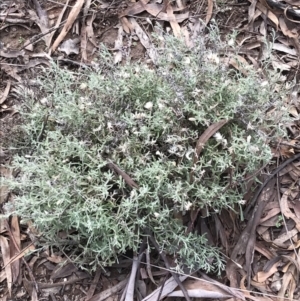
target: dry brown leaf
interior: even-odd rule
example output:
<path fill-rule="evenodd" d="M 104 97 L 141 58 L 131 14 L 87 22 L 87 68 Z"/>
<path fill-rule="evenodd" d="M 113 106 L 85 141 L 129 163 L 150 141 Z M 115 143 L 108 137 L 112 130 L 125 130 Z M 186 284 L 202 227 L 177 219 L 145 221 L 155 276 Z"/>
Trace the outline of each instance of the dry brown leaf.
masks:
<path fill-rule="evenodd" d="M 276 31 L 278 31 L 278 27 L 279 23 L 277 16 L 273 13 L 267 8 L 263 5 L 261 3 L 257 3 L 256 6 L 259 10 L 267 16 L 276 26 Z M 255 0 L 247 0 L 251 2 Z"/>
<path fill-rule="evenodd" d="M 141 0 L 137 2 L 136 2 L 132 5 L 129 6 L 123 11 L 119 17 L 120 18 L 126 16 L 132 16 L 140 13 L 146 10 L 146 4 L 151 0 Z"/>
<path fill-rule="evenodd" d="M 17 260 L 18 260 L 25 256 L 29 253 L 33 252 L 35 249 L 35 245 L 34 247 L 33 243 L 31 243 L 21 251 L 17 252 L 19 253 L 15 255 L 9 260 L 8 264 L 10 264 L 16 261 Z"/>
<path fill-rule="evenodd" d="M 154 64 L 157 62 L 157 56 L 155 48 L 151 41 L 147 35 L 139 25 L 134 18 L 131 18 L 129 19 L 131 24 L 134 29 L 135 32 L 143 46 L 146 48 L 148 55 Z"/>
<path fill-rule="evenodd" d="M 50 278 L 53 279 L 62 278 L 70 276 L 72 273 L 77 271 L 78 270 L 76 266 L 72 263 L 70 262 L 63 266 L 57 266 L 57 268 L 53 270 Z"/>
<path fill-rule="evenodd" d="M 39 301 L 36 289 L 33 285 L 32 287 L 31 296 L 31 301 Z"/>
<path fill-rule="evenodd" d="M 0 283 L 2 283 L 6 278 L 6 274 L 4 269 L 0 271 Z"/>
<path fill-rule="evenodd" d="M 283 195 L 280 201 L 280 205 L 281 211 L 284 216 L 289 219 L 290 218 L 294 220 L 296 229 L 300 232 L 300 218 L 297 217 L 290 209 L 288 205 L 288 197 L 290 193 L 290 192 L 289 188 Z"/>
<path fill-rule="evenodd" d="M 87 27 L 85 23 L 86 22 L 82 22 L 82 25 L 80 35 L 80 46 L 82 59 L 85 63 L 86 62 L 88 61 L 87 56 Z"/>
<path fill-rule="evenodd" d="M 23 50 L 19 51 L 19 50 L 10 49 L 6 49 L 0 48 L 0 56 L 7 58 L 16 58 L 20 56 L 24 57 L 23 56 L 25 55 L 25 51 Z"/>
<path fill-rule="evenodd" d="M 123 27 L 121 26 L 119 26 L 118 31 L 118 35 L 116 40 L 115 41 L 114 49 L 117 51 L 114 54 L 114 64 L 117 64 L 122 61 L 123 51 L 122 53 L 123 41 Z"/>
<path fill-rule="evenodd" d="M 152 271 L 151 269 L 151 265 L 150 261 L 151 261 L 150 257 L 150 253 L 148 249 L 148 247 L 145 252 L 146 254 L 146 266 L 148 275 L 147 275 L 150 279 L 153 284 L 157 286 L 158 286 L 153 277 Z"/>
<path fill-rule="evenodd" d="M 278 296 L 280 301 L 284 301 L 284 300 L 286 297 L 292 299 L 294 298 L 294 294 L 296 287 L 298 281 L 299 283 L 299 271 L 298 274 L 295 265 L 290 265 L 288 269 L 284 274 L 282 280 L 282 285 L 278 293 Z"/>
<path fill-rule="evenodd" d="M 209 291 L 201 289 L 194 289 L 190 290 L 187 290 L 188 296 L 191 298 L 228 298 L 232 296 L 230 295 L 214 291 Z M 174 291 L 167 295 L 167 297 L 184 297 L 183 292 L 178 290 L 176 291 Z"/>
<path fill-rule="evenodd" d="M 87 17 L 86 23 L 87 25 L 86 30 L 88 39 L 93 45 L 93 46 L 97 48 L 98 47 L 96 39 L 94 34 L 93 23 L 97 15 L 94 13 L 93 12 L 92 16 Z"/>
<path fill-rule="evenodd" d="M 298 34 L 296 29 L 290 30 L 287 26 L 285 20 L 281 15 L 279 18 L 280 29 L 281 29 L 283 34 L 288 37 L 291 38 L 295 39 L 299 37 L 299 34 Z"/>
<path fill-rule="evenodd" d="M 116 294 L 125 287 L 128 281 L 128 279 L 126 279 L 120 282 L 116 285 L 110 288 L 105 290 L 100 293 L 95 295 L 90 299 L 86 300 L 87 301 L 101 301 L 105 300 L 109 297 L 115 294 Z"/>
<path fill-rule="evenodd" d="M 35 22 L 40 28 L 43 35 L 44 34 L 43 38 L 48 49 L 50 46 L 50 42 L 49 37 L 50 39 L 49 26 L 49 21 L 47 13 L 41 6 L 39 1 L 37 0 L 33 0 L 37 12 L 37 16 Z M 49 34 L 46 34 L 47 33 Z"/>
<path fill-rule="evenodd" d="M 290 106 L 289 109 L 289 113 L 295 117 L 298 118 L 299 116 L 299 114 L 297 108 L 294 106 Z"/>
<path fill-rule="evenodd" d="M 10 258 L 10 250 L 8 240 L 7 238 L 1 235 L 0 236 L 0 244 L 2 256 L 2 258 L 5 268 L 4 266 L 7 282 L 7 287 L 10 295 L 11 295 L 12 281 L 12 276 L 11 265 L 9 264 Z"/>
<path fill-rule="evenodd" d="M 203 279 L 204 280 L 213 284 L 220 288 L 231 295 L 237 298 L 239 299 L 237 300 L 246 300 L 243 292 L 235 288 L 224 285 L 213 279 L 209 277 L 205 274 L 201 272 L 200 273 L 200 274 Z"/>
<path fill-rule="evenodd" d="M 58 48 L 59 51 L 64 52 L 68 55 L 66 56 L 68 56 L 73 53 L 76 54 L 80 53 L 79 52 L 79 48 L 78 44 L 80 41 L 80 39 L 79 38 L 75 38 L 73 39 L 68 39 L 62 42 L 60 46 Z"/>
<path fill-rule="evenodd" d="M 129 21 L 126 17 L 122 17 L 120 20 L 122 26 L 124 31 L 128 34 L 129 34 L 134 31 L 134 27 Z"/>
<path fill-rule="evenodd" d="M 71 28 L 81 9 L 85 1 L 86 0 L 77 0 L 76 4 L 73 6 L 68 17 L 66 22 L 59 35 L 53 44 L 51 48 L 51 51 L 55 51 L 64 38 Z"/>
<path fill-rule="evenodd" d="M 88 32 L 87 15 L 91 4 L 91 0 L 89 0 L 85 2 L 85 5 L 83 11 L 83 18 L 81 23 L 80 42 L 81 42 L 80 45 L 81 53 L 83 61 L 86 62 L 88 61 L 87 54 L 87 48 Z M 91 17 L 92 18 L 95 16 L 94 11 Z"/>
<path fill-rule="evenodd" d="M 202 291 L 209 292 L 215 292 L 220 294 L 221 295 L 225 296 L 225 295 L 229 297 L 233 295 L 230 294 L 220 287 L 215 285 L 215 284 L 208 281 L 204 281 L 200 279 L 193 279 L 187 278 L 183 283 L 184 287 L 189 291 L 204 290 Z"/>
<path fill-rule="evenodd" d="M 265 243 L 261 241 L 256 241 L 255 248 L 255 250 L 263 255 L 268 259 L 270 260 L 274 258 L 275 256 L 275 254 L 273 254 L 269 247 L 270 246 L 265 245 Z"/>
<path fill-rule="evenodd" d="M 164 5 L 162 5 L 155 3 L 150 3 L 152 4 L 147 4 L 145 7 L 147 12 L 159 20 L 169 22 L 170 20 L 170 18 L 167 13 L 164 12 Z M 173 15 L 178 23 L 180 23 L 187 19 L 189 16 L 189 12 L 185 12 L 185 13 Z M 175 11 L 174 9 L 173 7 L 173 11 Z"/>
<path fill-rule="evenodd" d="M 20 248 L 21 246 L 20 231 L 18 217 L 14 215 L 11 219 L 11 233 L 13 237 L 11 237 L 10 244 L 10 254 L 12 257 L 19 253 Z M 19 275 L 20 271 L 20 260 L 16 260 L 13 262 L 11 262 L 12 278 L 13 284 L 16 281 Z"/>
<path fill-rule="evenodd" d="M 52 51 L 50 47 L 52 40 L 53 37 L 56 32 L 56 31 L 59 27 L 61 23 L 61 21 L 66 10 L 68 6 L 69 2 L 69 0 L 67 0 L 57 20 L 54 27 L 57 29 L 55 30 L 53 30 L 49 35 L 48 40 L 49 46 L 50 50 L 49 48 L 49 53 L 47 54 L 51 55 L 51 51 Z"/>
<path fill-rule="evenodd" d="M 236 69 L 240 71 L 243 75 L 247 76 L 248 74 L 248 73 L 247 69 L 251 67 L 250 66 L 244 57 L 243 57 L 239 55 L 235 55 L 234 57 L 229 58 L 229 64 L 233 66 Z"/>
<path fill-rule="evenodd" d="M 165 283 L 163 287 L 161 286 L 159 287 L 155 290 L 149 295 L 145 298 L 141 300 L 143 301 L 158 301 L 163 299 L 173 291 L 177 287 L 177 283 L 174 279 L 173 277 L 170 277 Z M 187 277 L 188 279 L 188 275 L 180 275 L 182 276 L 178 276 L 179 279 L 182 283 Z M 93 301 L 99 301 L 97 300 L 90 300 Z M 160 298 L 157 297 L 160 296 Z"/>
<path fill-rule="evenodd" d="M 60 256 L 53 254 L 52 255 L 47 257 L 47 260 L 51 261 L 49 262 L 57 263 L 61 263 L 65 261 L 65 259 L 64 259 Z"/>
<path fill-rule="evenodd" d="M 280 265 L 280 261 L 276 261 L 268 271 L 259 271 L 253 278 L 254 281 L 261 283 L 265 282 L 268 278 L 278 271 L 278 268 L 276 268 Z"/>
<path fill-rule="evenodd" d="M 273 240 L 273 244 L 279 247 L 286 249 L 292 245 L 294 247 L 290 240 L 291 240 L 295 237 L 296 239 L 299 231 L 295 228 L 291 230 L 280 235 L 275 239 Z"/>
<path fill-rule="evenodd" d="M 181 30 L 179 25 L 174 15 L 172 5 L 171 7 L 170 1 L 169 3 L 166 10 L 169 20 L 171 27 L 173 31 L 175 37 L 180 37 L 181 35 Z"/>
<path fill-rule="evenodd" d="M 0 185 L 0 204 L 2 204 L 5 200 L 6 202 L 7 197 L 9 193 L 9 189 L 7 185 L 5 185 L 1 180 Z M 3 177 L 7 178 L 11 178 L 12 176 L 12 169 L 9 169 L 2 166 L 0 166 L 0 175 Z"/>
<path fill-rule="evenodd" d="M 289 47 L 279 43 L 273 43 L 272 46 L 273 46 L 272 48 L 279 51 L 295 56 L 297 55 L 297 53 L 296 49 L 293 49 Z"/>
<path fill-rule="evenodd" d="M 280 214 L 280 208 L 278 207 L 279 208 L 274 208 L 270 209 L 266 214 L 266 210 L 264 213 L 264 217 L 260 219 L 260 220 L 259 224 L 261 225 L 262 224 L 266 221 L 273 217 L 278 215 L 279 212 Z"/>
<path fill-rule="evenodd" d="M 94 294 L 96 287 L 98 284 L 100 277 L 101 273 L 101 269 L 99 267 L 97 270 L 94 278 L 86 295 L 85 300 L 88 300 L 92 298 Z"/>
<path fill-rule="evenodd" d="M 208 4 L 206 16 L 205 20 L 205 24 L 207 25 L 211 19 L 212 18 L 213 6 L 213 0 L 207 0 Z"/>
<path fill-rule="evenodd" d="M 256 229 L 259 224 L 262 215 L 265 207 L 267 203 L 273 199 L 276 193 L 274 189 L 273 190 L 275 183 L 275 179 L 271 179 L 273 180 L 269 181 L 258 197 L 257 204 L 256 208 L 253 213 L 251 219 L 249 219 L 247 226 L 245 230 L 249 231 L 248 241 L 247 241 L 245 253 L 246 266 L 248 289 L 250 289 L 251 277 L 252 266 L 254 254 L 256 239 Z"/>
<path fill-rule="evenodd" d="M 203 148 L 207 141 L 229 121 L 227 120 L 222 120 L 220 121 L 215 123 L 209 126 L 199 138 L 196 145 L 196 149 L 194 157 L 194 165 L 198 160 L 198 159 Z"/>
<path fill-rule="evenodd" d="M 35 11 L 31 10 L 28 10 L 29 15 L 30 13 L 31 20 L 32 20 L 38 25 L 40 29 L 42 34 L 46 34 L 43 37 L 42 37 L 47 47 L 50 47 L 50 42 L 49 37 L 50 39 L 50 33 L 49 33 L 50 29 L 48 24 L 46 15 L 44 15 L 44 17 L 39 18 Z M 30 45 L 24 44 L 27 45 L 26 47 Z"/>
<path fill-rule="evenodd" d="M 190 50 L 194 45 L 195 44 L 191 41 L 190 37 L 190 34 L 187 28 L 187 26 L 185 26 L 181 28 L 181 31 L 183 35 L 186 47 L 187 46 Z"/>
<path fill-rule="evenodd" d="M 253 23 L 255 19 L 255 15 L 257 0 L 253 0 L 250 5 L 248 11 L 248 26 L 250 30 L 253 30 Z"/>
<path fill-rule="evenodd" d="M 7 80 L 7 84 L 5 89 L 3 93 L 0 94 L 1 95 L 0 100 L 0 105 L 4 103 L 7 98 L 8 95 L 11 87 L 11 80 Z"/>
<path fill-rule="evenodd" d="M 16 66 L 12 66 L 4 63 L 0 63 L 0 66 L 3 71 L 4 71 L 10 76 L 20 82 L 22 81 L 21 77 L 17 74 L 19 71 L 19 70 Z"/>

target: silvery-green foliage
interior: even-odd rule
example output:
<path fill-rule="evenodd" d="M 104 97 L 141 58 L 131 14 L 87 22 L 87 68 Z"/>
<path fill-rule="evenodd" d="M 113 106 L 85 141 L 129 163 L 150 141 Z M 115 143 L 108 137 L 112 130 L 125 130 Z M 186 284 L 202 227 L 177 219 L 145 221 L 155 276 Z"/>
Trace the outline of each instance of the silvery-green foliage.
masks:
<path fill-rule="evenodd" d="M 253 70 L 248 70 L 248 77 L 223 66 L 215 49 L 206 49 L 203 41 L 190 50 L 173 37 L 165 36 L 164 46 L 157 47 L 158 65 L 152 67 L 142 63 L 114 66 L 112 57 L 104 49 L 101 53 L 101 63 L 97 71 L 70 72 L 55 65 L 40 78 L 40 98 L 44 99 L 43 104 L 32 97 L 26 97 L 26 106 L 23 111 L 23 130 L 34 151 L 28 155 L 15 155 L 12 167 L 22 170 L 17 179 L 9 184 L 16 192 L 15 211 L 24 221 L 32 220 L 43 236 L 47 243 L 76 248 L 72 259 L 85 267 L 94 268 L 99 264 L 104 265 L 110 264 L 122 253 L 129 249 L 137 251 L 146 229 L 152 230 L 161 248 L 171 254 L 178 254 L 179 265 L 183 263 L 191 267 L 200 267 L 206 270 L 219 270 L 224 266 L 217 249 L 207 246 L 205 237 L 186 233 L 186 226 L 173 216 L 179 212 L 184 214 L 193 208 L 208 208 L 212 215 L 224 208 L 232 208 L 242 200 L 244 189 L 243 179 L 271 159 L 271 152 L 268 144 L 271 139 L 282 133 L 284 116 L 282 95 L 274 92 L 276 73 L 269 76 L 269 81 L 263 80 Z M 227 118 L 228 123 L 206 143 L 196 165 L 192 164 L 197 139 L 209 125 Z M 108 168 L 107 163 L 113 161 L 139 185 L 139 189 L 131 189 L 123 179 Z M 67 239 L 57 239 L 62 231 L 67 234 Z M 272 114 L 267 113 L 272 108 Z"/>

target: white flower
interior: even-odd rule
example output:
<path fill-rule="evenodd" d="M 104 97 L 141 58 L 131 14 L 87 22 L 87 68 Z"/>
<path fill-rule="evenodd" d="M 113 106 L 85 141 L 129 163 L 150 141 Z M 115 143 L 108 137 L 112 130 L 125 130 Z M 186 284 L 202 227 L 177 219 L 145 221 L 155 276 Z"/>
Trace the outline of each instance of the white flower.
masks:
<path fill-rule="evenodd" d="M 187 202 L 185 205 L 185 208 L 187 211 L 190 210 L 190 209 L 192 205 L 192 203 L 191 202 Z"/>
<path fill-rule="evenodd" d="M 221 143 L 223 146 L 224 147 L 228 146 L 227 145 L 227 139 L 224 138 L 220 133 L 221 132 L 217 132 L 214 134 L 214 138 L 215 138 L 217 142 Z"/>
<path fill-rule="evenodd" d="M 151 110 L 153 107 L 153 103 L 151 102 L 147 102 L 144 107 L 146 109 Z"/>

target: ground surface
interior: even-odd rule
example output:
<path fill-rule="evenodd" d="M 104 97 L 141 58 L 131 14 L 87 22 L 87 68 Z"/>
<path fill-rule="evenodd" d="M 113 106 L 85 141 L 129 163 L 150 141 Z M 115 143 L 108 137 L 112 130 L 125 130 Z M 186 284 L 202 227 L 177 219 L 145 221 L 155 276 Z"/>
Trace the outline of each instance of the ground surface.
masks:
<path fill-rule="evenodd" d="M 300 2 L 295 0 L 284 1 L 192 1 L 101 1 L 69 1 L 65 0 L 47 1 L 4 0 L 0 4 L 0 77 L 0 138 L 2 143 L 0 149 L 0 171 L 3 178 L 12 176 L 6 166 L 11 160 L 12 151 L 8 149 L 11 140 L 19 137 L 13 126 L 20 122 L 18 111 L 19 104 L 18 87 L 33 84 L 42 67 L 48 67 L 52 58 L 66 68 L 80 68 L 97 65 L 97 49 L 103 42 L 114 54 L 116 64 L 129 60 L 141 60 L 151 63 L 149 39 L 153 24 L 158 23 L 175 35 L 184 34 L 187 48 L 197 31 L 196 27 L 205 24 L 213 24 L 213 19 L 217 22 L 222 38 L 231 33 L 237 35 L 238 47 L 237 51 L 240 60 L 259 69 L 261 62 L 269 56 L 268 45 L 272 45 L 273 52 L 270 58 L 270 67 L 283 69 L 283 80 L 298 82 L 300 77 L 299 66 L 300 45 L 299 40 Z M 290 137 L 273 146 L 274 165 L 263 168 L 262 181 L 269 180 L 263 188 L 262 193 L 270 202 L 264 207 L 260 205 L 254 210 L 250 205 L 255 198 L 253 194 L 246 195 L 245 220 L 241 221 L 240 216 L 228 211 L 221 212 L 217 222 L 208 219 L 202 222 L 211 236 L 210 243 L 220 247 L 229 259 L 222 279 L 210 274 L 218 283 L 206 275 L 194 274 L 197 279 L 184 281 L 185 289 L 203 290 L 220 293 L 219 297 L 225 294 L 243 299 L 260 300 L 299 300 L 300 296 L 299 274 L 300 270 L 300 192 L 299 188 L 300 160 L 294 155 L 299 153 L 300 145 L 299 108 L 299 86 L 295 86 L 294 91 L 286 101 L 289 106 L 290 114 L 295 118 L 293 123 L 286 125 Z M 132 267 L 131 254 L 120 259 L 119 263 L 105 270 L 100 269 L 91 275 L 76 268 L 68 259 L 68 251 L 38 245 L 37 237 L 30 225 L 20 225 L 17 216 L 9 219 L 2 219 L 0 226 L 1 265 L 0 282 L 0 300 L 103 300 L 107 298 L 117 300 L 123 292 Z M 155 267 L 141 263 L 139 269 L 139 278 L 135 295 L 137 299 L 151 299 L 150 295 L 157 287 L 152 282 L 152 276 L 160 288 L 168 275 L 164 269 L 164 264 L 156 258 L 150 258 Z M 12 201 L 13 196 L 9 194 L 6 187 L 0 184 L 0 205 Z M 279 166 L 277 183 L 269 176 L 274 169 Z M 232 61 L 232 66 L 242 72 L 241 66 Z M 35 251 L 32 255 L 24 256 L 30 250 Z M 65 31 L 64 24 L 68 24 L 69 32 Z M 159 300 L 157 295 L 152 299 Z M 220 283 L 228 287 L 220 287 Z"/>

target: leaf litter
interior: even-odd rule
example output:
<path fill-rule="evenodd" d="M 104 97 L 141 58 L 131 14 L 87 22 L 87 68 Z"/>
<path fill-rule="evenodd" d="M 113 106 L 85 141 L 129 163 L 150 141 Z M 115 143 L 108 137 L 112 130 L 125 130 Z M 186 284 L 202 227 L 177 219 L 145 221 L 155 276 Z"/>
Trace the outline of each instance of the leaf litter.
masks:
<path fill-rule="evenodd" d="M 269 59 L 273 67 L 285 71 L 289 71 L 289 77 L 299 79 L 299 56 L 300 52 L 299 35 L 300 2 L 296 0 L 279 1 L 275 0 L 249 0 L 242 4 L 248 9 L 247 22 L 242 19 L 239 25 L 233 16 L 240 14 L 240 7 L 231 1 L 223 8 L 211 0 L 205 1 L 178 1 L 174 2 L 141 0 L 137 1 L 119 1 L 115 4 L 104 1 L 63 1 L 52 4 L 56 12 L 53 18 L 49 18 L 51 10 L 49 5 L 46 10 L 41 1 L 35 0 L 31 8 L 22 1 L 4 1 L 0 5 L 0 31 L 17 26 L 26 30 L 36 23 L 40 31 L 31 32 L 23 45 L 8 38 L 0 46 L 1 69 L 6 79 L 6 85 L 0 87 L 1 93 L 1 113 L 15 114 L 16 110 L 11 105 L 7 106 L 14 87 L 23 82 L 24 72 L 30 69 L 37 70 L 37 66 L 41 64 L 48 65 L 51 60 L 59 55 L 58 51 L 65 53 L 67 60 L 82 60 L 84 64 L 91 64 L 95 51 L 100 45 L 99 41 L 105 33 L 97 30 L 98 15 L 100 11 L 114 11 L 118 23 L 108 28 L 109 32 L 117 31 L 111 48 L 115 53 L 115 64 L 121 63 L 128 54 L 123 51 L 129 41 L 128 37 L 136 37 L 143 46 L 149 59 L 154 63 L 156 59 L 154 48 L 151 43 L 149 27 L 144 27 L 143 19 L 147 18 L 150 27 L 156 21 L 169 26 L 175 36 L 184 35 L 187 47 L 192 47 L 194 39 L 198 37 L 214 17 L 221 24 L 233 24 L 238 30 L 236 41 L 239 45 L 237 61 L 230 58 L 230 54 L 224 54 L 222 60 L 246 75 L 249 67 L 259 68 L 261 61 Z M 275 158 L 287 158 L 294 159 L 281 170 L 276 172 L 283 163 L 279 164 L 272 179 L 261 190 L 257 198 L 251 193 L 244 199 L 248 204 L 256 198 L 255 206 L 245 212 L 244 231 L 237 224 L 238 215 L 231 212 L 221 212 L 217 225 L 219 237 L 228 257 L 226 268 L 226 275 L 231 287 L 221 286 L 213 280 L 198 279 L 194 280 L 186 275 L 179 277 L 190 297 L 207 298 L 219 298 L 223 297 L 257 300 L 295 300 L 299 298 L 300 234 L 299 165 L 299 125 L 296 121 L 290 127 L 292 136 L 290 141 L 280 141 L 273 151 Z M 37 300 L 43 283 L 38 284 L 34 278 L 25 281 L 21 261 L 28 251 L 34 252 L 37 236 L 30 242 L 29 234 L 22 232 L 17 218 L 13 217 L 10 221 L 1 221 L 0 243 L 3 263 L 0 278 L 1 283 L 6 282 L 8 295 L 13 293 L 21 296 L 21 292 L 13 288 L 18 278 L 22 279 L 32 300 Z M 46 272 L 49 261 L 56 267 L 51 274 L 53 279 L 69 278 L 74 274 L 81 274 L 70 262 L 61 269 L 60 264 L 68 260 L 66 254 L 56 251 L 40 252 L 41 258 L 34 256 L 29 267 L 35 274 L 38 270 Z M 99 293 L 96 287 L 100 280 L 107 277 L 106 271 L 97 271 L 92 285 L 89 281 L 80 284 L 84 287 L 89 288 L 87 296 L 81 300 L 103 300 L 110 296 L 121 292 L 128 282 L 127 278 Z M 168 296 L 182 296 L 182 291 L 176 290 L 177 282 L 171 277 L 141 300 L 159 300 Z M 153 267 L 147 276 L 151 263 L 148 261 L 144 281 L 151 278 L 152 284 L 161 282 L 161 267 Z M 291 113 L 296 119 L 299 115 L 300 105 L 298 92 L 295 91 Z M 1 202 L 7 201 L 8 190 L 1 184 Z M 12 176 L 1 165 L 1 176 Z M 74 282 L 86 279 L 87 275 L 66 281 Z M 274 41 L 267 45 L 264 41 L 272 34 Z M 125 293 L 124 297 L 127 301 L 132 299 L 132 288 L 130 296 Z M 40 61 L 33 61 L 37 54 L 44 58 Z M 265 177 L 273 173 L 270 165 Z M 82 31 L 75 30 L 79 23 Z M 201 12 L 201 18 L 193 12 Z M 46 48 L 40 46 L 42 40 Z M 71 267 L 68 273 L 65 267 Z M 130 177 L 124 173 L 123 177 Z M 138 271 L 134 270 L 132 276 Z"/>

